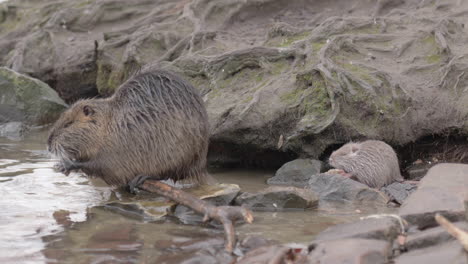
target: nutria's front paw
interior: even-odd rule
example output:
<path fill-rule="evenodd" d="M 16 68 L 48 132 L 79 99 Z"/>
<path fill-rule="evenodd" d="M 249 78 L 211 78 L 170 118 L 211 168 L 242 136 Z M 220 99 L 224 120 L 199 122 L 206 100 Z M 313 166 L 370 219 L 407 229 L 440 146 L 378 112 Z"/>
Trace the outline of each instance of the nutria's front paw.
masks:
<path fill-rule="evenodd" d="M 54 170 L 54 171 L 62 173 L 66 175 L 67 177 L 70 174 L 71 170 L 70 166 L 65 166 L 67 165 L 63 162 L 58 162 L 60 163 L 56 163 L 53 168 Z"/>

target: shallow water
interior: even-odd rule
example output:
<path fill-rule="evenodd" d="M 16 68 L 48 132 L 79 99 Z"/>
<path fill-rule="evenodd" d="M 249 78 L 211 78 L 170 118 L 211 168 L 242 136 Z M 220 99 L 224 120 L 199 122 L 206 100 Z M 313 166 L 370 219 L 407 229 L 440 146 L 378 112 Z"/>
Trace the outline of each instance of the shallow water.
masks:
<path fill-rule="evenodd" d="M 108 201 L 124 200 L 131 196 L 121 189 L 113 189 L 98 180 L 90 180 L 78 173 L 73 173 L 68 176 L 52 171 L 53 161 L 45 150 L 46 133 L 37 132 L 22 141 L 0 140 L 0 263 L 43 263 L 47 262 L 88 263 L 114 262 L 129 263 L 154 262 L 158 256 L 175 242 L 181 242 L 200 237 L 221 237 L 223 231 L 205 226 L 185 225 L 171 218 L 155 222 L 149 222 L 110 210 L 105 205 Z M 250 235 L 258 235 L 286 243 L 311 241 L 314 235 L 331 225 L 352 220 L 364 215 L 377 212 L 376 208 L 344 205 L 340 207 L 333 206 L 325 210 L 314 210 L 283 212 L 254 212 L 255 220 L 253 224 L 237 226 L 236 230 L 240 238 Z M 219 182 L 239 184 L 243 191 L 252 192 L 266 187 L 265 180 L 274 174 L 270 171 L 226 170 L 213 170 L 212 174 Z"/>

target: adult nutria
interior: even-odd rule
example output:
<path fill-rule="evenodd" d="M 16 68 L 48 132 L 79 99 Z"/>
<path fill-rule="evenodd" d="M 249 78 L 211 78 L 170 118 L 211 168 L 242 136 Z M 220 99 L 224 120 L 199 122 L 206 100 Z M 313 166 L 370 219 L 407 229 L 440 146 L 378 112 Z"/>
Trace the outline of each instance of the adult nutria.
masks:
<path fill-rule="evenodd" d="M 206 160 L 209 136 L 209 125 L 206 111 L 201 97 L 196 89 L 176 75 L 161 70 L 141 73 L 124 83 L 109 99 L 90 99 L 78 101 L 60 117 L 49 134 L 48 145 L 49 151 L 57 155 L 63 164 L 86 163 L 81 169 L 86 175 L 102 178 L 107 184 L 115 186 L 125 186 L 137 176 L 145 175 L 153 179 L 161 180 L 170 179 L 176 180 L 188 179 L 198 181 L 204 181 L 208 175 L 206 171 Z"/>
<path fill-rule="evenodd" d="M 332 153 L 329 159 L 330 165 L 336 168 L 344 171 L 354 177 L 360 182 L 374 188 L 380 188 L 396 181 L 403 181 L 400 171 L 397 156 L 392 147 L 382 141 L 372 140 L 368 140 L 363 142 L 351 142 L 344 145 L 340 148 Z"/>
<path fill-rule="evenodd" d="M 48 149 L 60 159 L 57 169 L 66 174 L 73 170 L 81 170 L 87 175 L 101 178 L 111 186 L 130 186 L 130 191 L 137 187 L 163 195 L 177 202 L 187 206 L 204 215 L 204 220 L 215 219 L 223 223 L 227 238 L 226 249 L 231 252 L 235 243 L 235 233 L 231 222 L 241 218 L 248 222 L 252 222 L 253 218 L 250 211 L 244 208 L 227 206 L 217 207 L 199 199 L 194 196 L 163 183 L 158 180 L 171 179 L 175 181 L 186 179 L 201 183 L 209 178 L 206 168 L 206 160 L 209 136 L 209 125 L 206 111 L 201 97 L 194 87 L 176 75 L 162 70 L 143 72 L 130 79 L 117 89 L 113 96 L 106 99 L 89 99 L 76 102 L 71 108 L 64 112 L 51 130 L 48 140 Z"/>

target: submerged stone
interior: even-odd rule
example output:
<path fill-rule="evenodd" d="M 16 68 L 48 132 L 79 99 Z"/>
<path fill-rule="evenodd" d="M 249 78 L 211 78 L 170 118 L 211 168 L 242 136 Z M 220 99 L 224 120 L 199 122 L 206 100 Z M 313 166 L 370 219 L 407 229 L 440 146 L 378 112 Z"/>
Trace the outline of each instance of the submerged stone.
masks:
<path fill-rule="evenodd" d="M 318 196 L 313 191 L 294 187 L 278 186 L 272 186 L 260 191 L 256 193 L 244 193 L 236 198 L 236 204 L 246 206 L 253 210 L 262 211 L 278 211 L 292 209 L 304 209 L 318 207 Z"/>
<path fill-rule="evenodd" d="M 311 159 L 297 159 L 284 164 L 275 174 L 275 176 L 267 180 L 267 183 L 273 185 L 289 185 L 294 186 L 301 187 L 305 186 L 312 175 L 319 174 L 324 164 L 320 161 Z"/>

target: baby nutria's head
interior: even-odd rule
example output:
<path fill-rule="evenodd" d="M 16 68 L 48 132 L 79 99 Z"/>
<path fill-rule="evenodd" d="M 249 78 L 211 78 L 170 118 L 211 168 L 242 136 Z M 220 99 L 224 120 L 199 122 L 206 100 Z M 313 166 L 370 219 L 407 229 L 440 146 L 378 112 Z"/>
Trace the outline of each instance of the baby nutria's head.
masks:
<path fill-rule="evenodd" d="M 344 145 L 340 148 L 332 153 L 329 158 L 329 164 L 333 167 L 339 169 L 345 170 L 352 164 L 350 164 L 353 159 L 357 157 L 357 152 L 360 150 L 361 146 L 359 143 L 355 143 L 351 142 Z"/>
<path fill-rule="evenodd" d="M 106 121 L 105 101 L 97 99 L 82 100 L 77 102 L 62 114 L 49 133 L 48 142 L 48 151 L 57 156 L 59 159 L 69 161 L 87 161 L 96 153 L 105 136 L 101 129 L 106 126 L 102 123 Z"/>

